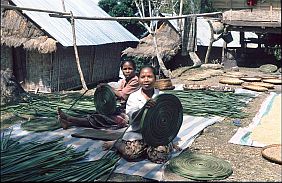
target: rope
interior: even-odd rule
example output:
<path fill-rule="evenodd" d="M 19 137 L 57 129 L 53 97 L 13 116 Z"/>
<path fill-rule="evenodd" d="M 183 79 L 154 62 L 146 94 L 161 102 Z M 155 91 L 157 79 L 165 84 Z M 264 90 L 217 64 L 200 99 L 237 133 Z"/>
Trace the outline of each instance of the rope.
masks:
<path fill-rule="evenodd" d="M 115 95 L 111 88 L 111 86 L 105 84 L 98 87 L 97 88 L 94 94 L 94 101 L 96 108 L 97 112 L 98 112 L 105 115 L 109 115 L 113 114 L 116 110 L 116 106 L 117 104 Z"/>
<path fill-rule="evenodd" d="M 167 167 L 173 172 L 183 177 L 195 180 L 219 180 L 227 178 L 229 176 L 233 173 L 231 165 L 226 161 L 216 157 L 208 155 L 201 154 L 197 154 L 190 152 L 186 151 L 181 154 L 177 157 L 171 159 Z"/>
<path fill-rule="evenodd" d="M 178 133 L 183 121 L 183 109 L 180 100 L 175 96 L 171 94 L 160 94 L 155 98 L 156 102 L 156 106 L 144 110 L 141 121 L 141 133 L 146 144 L 150 146 L 156 147 L 162 145 L 166 145 L 170 143 L 174 139 Z"/>

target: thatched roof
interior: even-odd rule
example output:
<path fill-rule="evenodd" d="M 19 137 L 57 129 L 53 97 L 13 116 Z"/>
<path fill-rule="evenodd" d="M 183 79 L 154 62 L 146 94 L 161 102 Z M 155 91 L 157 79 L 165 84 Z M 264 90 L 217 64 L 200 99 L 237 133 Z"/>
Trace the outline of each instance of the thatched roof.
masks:
<path fill-rule="evenodd" d="M 41 53 L 50 53 L 56 51 L 57 48 L 55 40 L 46 36 L 46 34 L 25 17 L 18 12 L 14 10 L 3 10 L 3 12 L 1 8 L 1 45 L 5 45 L 11 47 L 16 47 L 23 46 L 25 49 L 30 50 L 37 50 Z"/>
<path fill-rule="evenodd" d="M 156 33 L 157 43 L 161 58 L 165 61 L 171 60 L 170 59 L 174 56 L 175 56 L 180 48 L 181 41 L 181 37 L 178 33 L 172 26 L 167 23 L 163 23 L 158 29 Z M 136 48 L 132 48 L 130 47 L 126 49 L 123 51 L 123 55 L 132 56 L 136 57 L 151 58 L 156 57 L 156 54 L 154 46 L 153 39 L 151 34 L 148 35 L 148 36 L 140 40 L 140 41 Z"/>

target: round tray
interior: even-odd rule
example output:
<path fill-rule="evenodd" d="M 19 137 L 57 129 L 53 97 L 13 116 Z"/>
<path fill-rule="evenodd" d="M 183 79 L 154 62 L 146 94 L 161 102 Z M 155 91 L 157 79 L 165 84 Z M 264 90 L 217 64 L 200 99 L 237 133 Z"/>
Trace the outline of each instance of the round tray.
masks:
<path fill-rule="evenodd" d="M 250 84 L 244 84 L 246 83 L 242 84 L 242 88 L 251 90 L 261 92 L 268 91 L 268 88 L 261 86 L 254 85 Z"/>
<path fill-rule="evenodd" d="M 282 80 L 280 79 L 263 79 L 262 81 L 267 83 L 276 84 L 282 84 Z"/>
<path fill-rule="evenodd" d="M 220 79 L 219 82 L 220 83 L 225 84 L 238 85 L 242 85 L 240 84 L 244 83 L 244 81 L 237 78 L 222 78 L 224 79 Z"/>
<path fill-rule="evenodd" d="M 281 151 L 281 144 L 274 144 L 266 146 L 262 149 L 262 151 L 261 152 L 263 157 L 270 161 L 280 164 L 282 164 Z"/>

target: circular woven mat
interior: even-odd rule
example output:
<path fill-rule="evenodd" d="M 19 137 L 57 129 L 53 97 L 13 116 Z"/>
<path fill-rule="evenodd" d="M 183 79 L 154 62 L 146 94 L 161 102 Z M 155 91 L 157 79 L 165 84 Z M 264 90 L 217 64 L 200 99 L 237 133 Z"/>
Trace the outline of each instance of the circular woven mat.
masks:
<path fill-rule="evenodd" d="M 263 82 L 274 84 L 282 84 L 282 80 L 280 79 L 263 79 Z"/>
<path fill-rule="evenodd" d="M 231 165 L 226 161 L 222 159 L 213 156 L 188 152 L 183 152 L 183 153 L 176 157 L 169 160 L 169 162 L 168 166 L 169 170 L 183 177 L 195 180 L 219 180 L 224 179 L 231 175 L 233 173 Z"/>
<path fill-rule="evenodd" d="M 248 75 L 242 73 L 236 72 L 230 72 L 223 75 L 225 77 L 238 78 L 244 77 Z"/>
<path fill-rule="evenodd" d="M 211 91 L 215 91 L 226 92 L 235 92 L 235 89 L 231 87 L 227 86 L 208 86 L 207 89 Z"/>
<path fill-rule="evenodd" d="M 268 91 L 268 88 L 261 86 L 256 85 L 248 84 L 243 83 L 242 86 L 242 88 L 251 90 L 256 91 L 263 92 L 264 91 Z"/>
<path fill-rule="evenodd" d="M 249 84 L 253 85 L 265 87 L 269 89 L 274 88 L 274 85 L 269 83 L 259 82 L 252 82 Z"/>
<path fill-rule="evenodd" d="M 191 84 L 187 85 L 189 84 L 185 84 L 183 87 L 184 90 L 205 90 L 206 88 L 206 86 L 205 85 Z"/>
<path fill-rule="evenodd" d="M 270 161 L 280 164 L 282 164 L 281 152 L 281 148 L 282 148 L 281 144 L 274 144 L 266 146 L 262 149 L 262 151 L 261 152 L 263 157 Z"/>
<path fill-rule="evenodd" d="M 169 144 L 176 136 L 182 124 L 183 120 L 183 110 L 182 105 L 179 99 L 175 96 L 171 94 L 160 94 L 155 98 L 156 104 L 154 107 L 144 110 L 141 121 L 141 133 L 146 144 L 155 147 Z"/>
<path fill-rule="evenodd" d="M 267 73 L 271 73 L 277 71 L 278 67 L 276 65 L 270 64 L 264 64 L 266 65 L 261 65 L 259 68 L 260 71 Z"/>
<path fill-rule="evenodd" d="M 244 81 L 251 81 L 249 82 L 261 81 L 261 78 L 259 77 L 241 77 L 240 79 Z"/>
<path fill-rule="evenodd" d="M 22 128 L 28 131 L 40 132 L 47 131 L 52 131 L 61 128 L 61 124 L 58 122 L 57 118 L 49 118 L 43 117 L 39 118 L 33 118 L 21 124 L 21 128 Z"/>
<path fill-rule="evenodd" d="M 115 95 L 113 91 L 112 90 L 111 86 L 104 84 L 105 85 L 100 85 L 100 86 L 96 88 L 94 95 L 94 101 L 97 112 L 102 113 L 100 114 L 108 115 L 113 114 L 116 110 L 116 106 L 117 104 Z"/>
<path fill-rule="evenodd" d="M 244 83 L 244 81 L 237 78 L 222 78 L 224 79 L 220 79 L 219 82 L 223 84 L 240 85 L 243 83 Z"/>
<path fill-rule="evenodd" d="M 276 79 L 280 77 L 276 76 L 258 76 L 261 77 L 263 79 Z"/>

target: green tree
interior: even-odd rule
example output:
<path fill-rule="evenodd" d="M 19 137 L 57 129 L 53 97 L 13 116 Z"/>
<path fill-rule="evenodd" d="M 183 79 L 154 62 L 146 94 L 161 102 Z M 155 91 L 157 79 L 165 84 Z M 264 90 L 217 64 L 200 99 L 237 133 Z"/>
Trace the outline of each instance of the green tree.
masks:
<path fill-rule="evenodd" d="M 99 6 L 100 7 L 111 16 L 114 17 L 134 17 L 137 12 L 137 9 L 134 3 L 134 1 L 130 0 L 100 0 L 98 4 Z M 144 27 L 137 22 L 139 21 L 130 20 L 132 21 L 120 21 L 118 22 L 122 25 L 129 31 L 136 36 L 136 37 L 141 38 L 141 35 L 146 31 Z"/>

